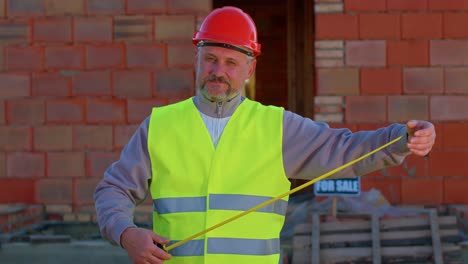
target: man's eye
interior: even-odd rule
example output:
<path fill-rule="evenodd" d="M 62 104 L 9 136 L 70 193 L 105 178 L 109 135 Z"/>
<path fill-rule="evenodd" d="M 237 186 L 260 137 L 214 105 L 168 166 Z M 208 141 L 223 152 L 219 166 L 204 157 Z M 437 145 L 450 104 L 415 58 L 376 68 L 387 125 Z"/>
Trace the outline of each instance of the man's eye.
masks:
<path fill-rule="evenodd" d="M 227 64 L 233 66 L 237 65 L 238 64 L 234 61 L 227 61 Z"/>

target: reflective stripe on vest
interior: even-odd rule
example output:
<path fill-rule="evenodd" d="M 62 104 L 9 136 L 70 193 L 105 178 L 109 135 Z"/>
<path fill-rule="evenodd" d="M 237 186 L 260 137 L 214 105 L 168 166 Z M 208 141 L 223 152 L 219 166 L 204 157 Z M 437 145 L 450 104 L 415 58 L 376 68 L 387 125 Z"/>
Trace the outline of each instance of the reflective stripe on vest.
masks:
<path fill-rule="evenodd" d="M 170 251 L 170 254 L 174 256 L 203 256 L 204 252 L 204 240 L 191 240 L 175 248 Z M 170 241 L 167 245 L 169 246 L 180 241 L 180 240 L 176 241 Z"/>
<path fill-rule="evenodd" d="M 160 214 L 176 213 L 185 212 L 206 212 L 206 197 L 184 197 L 182 198 L 162 198 L 153 200 L 154 211 Z"/>
<path fill-rule="evenodd" d="M 270 197 L 247 195 L 221 194 L 211 194 L 209 201 L 210 209 L 215 210 L 228 210 L 245 211 L 254 207 L 273 198 L 274 197 Z M 206 212 L 206 197 L 182 197 L 180 198 L 162 198 L 153 200 L 154 209 L 157 213 L 162 214 L 186 212 Z M 286 215 L 287 202 L 283 200 L 279 200 L 273 203 L 257 210 L 257 212 L 273 213 L 281 215 Z"/>
<path fill-rule="evenodd" d="M 208 238 L 207 252 L 211 254 L 228 254 L 251 255 L 265 255 L 280 254 L 280 243 L 279 239 L 250 239 L 228 238 Z M 173 249 L 170 253 L 174 256 L 203 256 L 204 252 L 204 240 L 192 240 Z M 168 245 L 174 244 L 179 241 L 171 241 Z"/>

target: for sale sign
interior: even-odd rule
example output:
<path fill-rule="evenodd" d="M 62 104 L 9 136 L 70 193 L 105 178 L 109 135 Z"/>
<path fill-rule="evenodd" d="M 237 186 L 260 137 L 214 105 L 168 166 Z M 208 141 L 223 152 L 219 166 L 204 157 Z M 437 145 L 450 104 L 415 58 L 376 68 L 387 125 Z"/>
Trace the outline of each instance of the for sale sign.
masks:
<path fill-rule="evenodd" d="M 314 184 L 314 192 L 316 196 L 356 196 L 360 195 L 360 177 L 353 178 L 329 179 L 319 181 Z"/>

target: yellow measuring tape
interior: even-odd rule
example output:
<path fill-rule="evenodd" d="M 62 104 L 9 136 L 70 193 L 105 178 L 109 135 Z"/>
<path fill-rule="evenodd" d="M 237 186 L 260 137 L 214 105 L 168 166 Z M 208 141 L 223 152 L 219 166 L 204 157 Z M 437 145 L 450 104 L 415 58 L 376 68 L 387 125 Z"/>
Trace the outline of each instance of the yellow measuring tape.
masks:
<path fill-rule="evenodd" d="M 238 214 L 219 223 L 209 228 L 195 234 L 175 243 L 169 246 L 163 245 L 164 250 L 168 251 L 177 247 L 185 243 L 209 232 L 215 229 L 231 222 L 237 219 L 250 213 L 273 203 L 281 199 L 286 196 L 296 192 L 305 188 L 311 185 L 316 182 L 328 177 L 333 174 L 360 161 L 365 158 L 377 152 L 398 141 L 403 137 L 401 136 L 397 138 L 360 157 L 345 164 L 324 174 L 313 179 L 289 191 L 271 199 L 260 204 L 248 210 Z"/>

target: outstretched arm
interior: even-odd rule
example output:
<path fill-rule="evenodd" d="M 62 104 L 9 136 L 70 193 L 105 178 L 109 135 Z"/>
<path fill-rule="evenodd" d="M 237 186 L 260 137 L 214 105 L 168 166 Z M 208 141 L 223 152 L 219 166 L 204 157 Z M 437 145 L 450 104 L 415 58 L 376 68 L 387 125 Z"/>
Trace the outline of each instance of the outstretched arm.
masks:
<path fill-rule="evenodd" d="M 405 157 L 413 152 L 419 151 L 423 148 L 431 149 L 430 139 L 432 134 L 430 126 L 422 121 L 417 122 L 420 131 L 413 137 L 408 137 L 408 141 L 415 140 L 414 145 L 407 145 L 407 127 L 403 124 L 395 124 L 373 131 L 361 131 L 353 133 L 348 129 L 332 129 L 325 123 L 314 121 L 285 110 L 283 121 L 283 158 L 286 175 L 290 178 L 311 179 L 323 174 L 361 156 L 402 135 L 401 140 L 361 161 L 350 167 L 336 173 L 333 177 L 356 177 L 389 166 L 393 166 L 401 164 Z"/>

